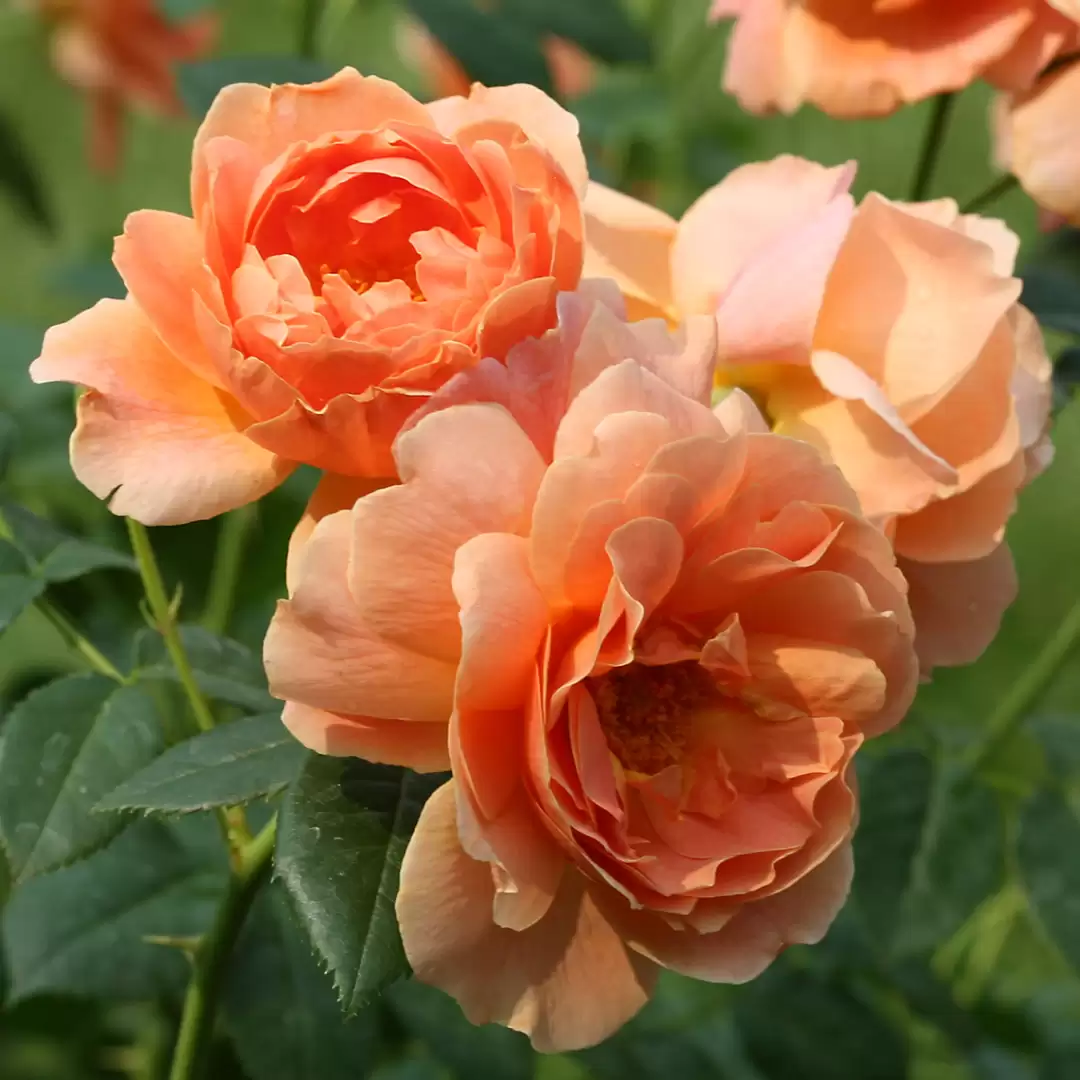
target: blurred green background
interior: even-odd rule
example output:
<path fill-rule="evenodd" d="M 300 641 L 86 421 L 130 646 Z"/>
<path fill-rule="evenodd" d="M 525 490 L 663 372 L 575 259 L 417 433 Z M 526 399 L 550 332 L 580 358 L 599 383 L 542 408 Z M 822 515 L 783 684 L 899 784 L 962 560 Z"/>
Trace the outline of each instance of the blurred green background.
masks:
<path fill-rule="evenodd" d="M 790 950 L 764 978 L 745 988 L 710 987 L 669 976 L 654 1003 L 619 1036 L 593 1051 L 541 1060 L 513 1033 L 470 1028 L 442 995 L 406 983 L 346 1024 L 277 887 L 269 891 L 247 930 L 227 992 L 213 1075 L 258 1080 L 352 1080 L 364 1076 L 570 1080 L 667 1077 L 751 1080 L 1063 1080 L 1080 1075 L 1080 668 L 1069 662 L 1024 727 L 971 776 L 956 768 L 1080 597 L 1080 407 L 1071 401 L 1071 340 L 1080 327 L 1080 256 L 1072 233 L 1039 236 L 1034 207 L 1016 190 L 992 205 L 1022 237 L 1027 300 L 1041 318 L 1060 370 L 1055 467 L 1024 493 L 1009 535 L 1020 569 L 1021 593 L 996 643 L 978 665 L 936 676 L 902 729 L 865 751 L 857 884 L 852 902 L 822 947 Z M 25 374 L 45 328 L 121 288 L 108 256 L 126 213 L 145 206 L 187 212 L 188 157 L 198 117 L 218 87 L 233 81 L 303 81 L 347 65 L 395 79 L 420 96 L 432 96 L 436 83 L 405 47 L 405 19 L 424 19 L 473 77 L 492 83 L 529 80 L 553 87 L 541 45 L 553 33 L 573 39 L 593 58 L 591 85 L 567 102 L 579 118 L 593 176 L 678 213 L 738 163 L 790 151 L 828 164 L 858 159 L 858 189 L 904 198 L 909 192 L 931 106 L 913 107 L 887 120 L 843 123 L 806 109 L 795 118 L 749 118 L 720 89 L 727 31 L 705 24 L 706 0 L 512 0 L 475 6 L 464 0 L 160 0 L 173 18 L 216 6 L 222 30 L 213 55 L 179 73 L 190 119 L 129 116 L 121 169 L 107 178 L 87 168 L 83 102 L 50 68 L 46 29 L 30 12 L 10 4 L 0 14 L 0 425 L 0 458 L 9 456 L 0 501 L 24 506 L 67 533 L 124 549 L 122 525 L 72 479 L 65 449 L 72 422 L 70 387 L 33 387 Z M 186 964 L 176 950 L 142 941 L 141 919 L 156 903 L 200 926 L 200 875 L 215 872 L 199 821 L 135 826 L 104 854 L 14 890 L 4 917 L 7 1003 L 0 1012 L 0 1079 L 161 1078 L 175 1027 Z M 246 565 L 227 630 L 256 653 L 282 581 L 284 546 L 315 478 L 303 471 L 253 512 Z M 137 579 L 120 567 L 61 582 L 54 596 L 119 664 L 139 623 Z M 30 608 L 0 639 L 0 716 L 34 687 L 82 663 L 40 613 Z M 993 183 L 986 88 L 962 94 L 932 191 L 967 201 Z M 154 532 L 166 577 L 184 583 L 183 610 L 194 620 L 204 609 L 221 522 Z M 100 911 L 94 924 L 61 923 L 55 912 L 79 896 L 93 909 L 101 874 L 125 874 L 149 843 L 175 848 L 175 875 Z"/>

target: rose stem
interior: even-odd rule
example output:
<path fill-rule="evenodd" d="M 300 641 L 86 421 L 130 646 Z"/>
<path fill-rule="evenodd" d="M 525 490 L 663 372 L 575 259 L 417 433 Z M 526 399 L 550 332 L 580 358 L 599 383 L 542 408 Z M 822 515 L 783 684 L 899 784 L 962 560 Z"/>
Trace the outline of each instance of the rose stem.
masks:
<path fill-rule="evenodd" d="M 161 634 L 198 727 L 204 734 L 215 727 L 214 716 L 196 680 L 178 628 L 174 606 L 170 603 L 147 530 L 143 525 L 129 518 L 127 522 L 133 552 L 137 562 L 149 610 L 155 629 Z M 234 862 L 251 839 L 243 809 L 238 806 L 218 810 L 218 816 Z"/>
<path fill-rule="evenodd" d="M 994 183 L 962 207 L 962 212 L 966 214 L 975 213 L 990 205 L 1013 190 L 1020 183 L 1013 174 L 1005 174 L 997 179 Z"/>
<path fill-rule="evenodd" d="M 1015 682 L 987 723 L 985 737 L 972 748 L 965 761 L 967 772 L 973 773 L 986 764 L 1020 727 L 1051 684 L 1080 641 L 1080 601 L 1077 601 L 1021 677 Z"/>
<path fill-rule="evenodd" d="M 950 114 L 956 99 L 954 92 L 937 95 L 934 101 L 932 115 L 926 132 L 910 198 L 914 202 L 923 201 L 928 197 L 934 174 L 944 143 L 944 136 Z"/>
<path fill-rule="evenodd" d="M 234 864 L 226 891 L 212 928 L 195 949 L 192 973 L 185 996 L 178 1035 L 169 1076 L 170 1080 L 196 1080 L 203 1070 L 213 1031 L 217 1000 L 229 956 L 260 887 L 268 876 L 276 840 L 276 818 L 272 820 L 256 837 L 244 846 Z"/>

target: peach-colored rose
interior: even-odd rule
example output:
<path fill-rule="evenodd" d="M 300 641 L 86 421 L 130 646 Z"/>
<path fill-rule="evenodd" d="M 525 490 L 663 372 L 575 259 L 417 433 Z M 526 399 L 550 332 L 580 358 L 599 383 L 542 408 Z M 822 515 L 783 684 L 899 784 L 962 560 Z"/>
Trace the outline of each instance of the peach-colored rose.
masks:
<path fill-rule="evenodd" d="M 529 1033 L 538 1050 L 564 1050 L 607 1037 L 645 1002 L 659 965 L 719 983 L 752 979 L 788 944 L 819 941 L 847 894 L 855 805 L 851 759 L 862 740 L 898 722 L 911 701 L 917 676 L 905 587 L 886 537 L 861 517 L 849 485 L 809 444 L 769 434 L 748 398 L 736 391 L 714 411 L 708 407 L 714 347 L 709 319 L 691 319 L 678 342 L 661 323 L 623 324 L 604 304 L 563 296 L 559 329 L 512 349 L 505 368 L 489 362 L 459 377 L 395 444 L 401 482 L 320 520 L 299 555 L 291 598 L 280 605 L 266 641 L 266 669 L 291 731 L 316 750 L 435 770 L 451 766 L 455 778 L 427 804 L 404 859 L 397 907 L 406 953 L 418 977 L 453 994 L 473 1022 L 499 1022 Z"/>
<path fill-rule="evenodd" d="M 422 23 L 412 18 L 404 18 L 399 25 L 398 42 L 403 55 L 424 77 L 433 94 L 439 97 L 469 94 L 472 80 L 460 63 Z M 572 99 L 585 93 L 592 87 L 595 76 L 595 66 L 590 56 L 572 41 L 549 34 L 539 43 L 549 70 L 554 91 L 562 99 Z"/>
<path fill-rule="evenodd" d="M 33 0 L 43 15 L 54 24 L 50 42 L 54 66 L 65 80 L 85 94 L 90 109 L 91 159 L 96 168 L 110 172 L 119 158 L 122 117 L 125 105 L 132 104 L 169 116 L 182 112 L 173 71 L 174 64 L 196 58 L 208 49 L 216 32 L 217 17 L 206 12 L 174 25 L 168 21 L 151 0 Z"/>
<path fill-rule="evenodd" d="M 593 185 L 586 200 L 587 268 L 613 273 L 636 309 L 673 317 L 712 312 L 717 321 L 721 382 L 746 387 L 762 402 L 777 431 L 808 440 L 830 455 L 861 498 L 862 508 L 892 536 L 903 569 L 910 579 L 920 655 L 925 665 L 970 663 L 986 648 L 1016 590 L 1011 561 L 1002 537 L 1019 488 L 1048 462 L 1049 367 L 1038 326 L 1018 301 L 1021 283 L 1011 275 L 1019 241 L 1001 222 L 960 215 L 952 200 L 905 206 L 872 194 L 857 208 L 848 191 L 854 168 L 829 168 L 786 156 L 772 162 L 742 167 L 700 198 L 679 223 L 618 193 Z"/>
<path fill-rule="evenodd" d="M 712 18 L 736 18 L 725 76 L 725 89 L 735 94 L 744 108 L 757 113 L 778 109 L 790 113 L 808 102 L 837 117 L 883 115 L 938 93 L 959 90 L 981 77 L 1005 90 L 1027 88 L 1051 59 L 1080 42 L 1080 6 L 1073 0 L 800 0 L 714 0 Z"/>
<path fill-rule="evenodd" d="M 392 477 L 391 443 L 405 418 L 446 380 L 484 355 L 501 359 L 514 341 L 552 326 L 557 289 L 577 286 L 582 261 L 580 195 L 587 178 L 575 119 L 533 86 L 474 87 L 470 98 L 448 98 L 425 107 L 392 83 L 346 69 L 325 82 L 308 86 L 231 85 L 219 95 L 196 137 L 192 183 L 193 218 L 151 210 L 130 215 L 113 257 L 130 291 L 124 301 L 106 300 L 49 333 L 31 372 L 36 381 L 70 381 L 86 386 L 71 450 L 76 475 L 116 511 L 153 525 L 208 517 L 262 496 L 299 461 L 351 476 Z"/>
<path fill-rule="evenodd" d="M 1044 227 L 1069 223 L 1080 224 L 1080 59 L 1071 59 L 1052 69 L 1029 90 L 1013 95 L 1002 96 L 995 104 L 996 151 L 999 164 L 1007 171 L 1011 171 L 1044 212 Z"/>

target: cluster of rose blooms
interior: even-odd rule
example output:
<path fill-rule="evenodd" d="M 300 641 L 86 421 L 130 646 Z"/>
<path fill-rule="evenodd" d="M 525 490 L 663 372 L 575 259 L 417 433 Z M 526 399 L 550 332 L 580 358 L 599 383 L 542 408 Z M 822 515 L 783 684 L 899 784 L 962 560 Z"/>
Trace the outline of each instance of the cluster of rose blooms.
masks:
<path fill-rule="evenodd" d="M 129 296 L 104 300 L 48 334 L 32 376 L 83 385 L 71 453 L 77 476 L 117 512 L 151 525 L 206 519 L 264 496 L 302 462 L 324 471 L 282 568 L 289 585 L 265 640 L 267 677 L 295 737 L 318 752 L 453 774 L 425 807 L 403 863 L 396 913 L 415 975 L 451 993 L 474 1022 L 498 1021 L 529 1033 L 538 1049 L 579 1048 L 607 1036 L 646 1001 L 660 967 L 724 983 L 754 978 L 788 945 L 820 940 L 848 893 L 856 802 L 851 760 L 862 743 L 897 724 L 934 666 L 970 663 L 987 647 L 1016 588 L 1004 531 L 1019 490 L 1048 463 L 1049 362 L 1013 271 L 1018 241 L 1001 222 L 961 214 L 950 199 L 914 205 L 849 195 L 854 170 L 787 157 L 738 169 L 694 204 L 681 220 L 589 181 L 574 118 L 533 86 L 482 88 L 423 106 L 396 85 L 347 70 L 316 86 L 229 86 L 208 113 L 194 144 L 191 217 L 147 210 L 130 215 L 114 255 Z M 838 33 L 818 9 L 856 23 L 855 5 L 746 0 L 739 8 L 731 80 L 754 104 L 839 94 Z M 1038 49 L 1046 4 L 964 2 L 949 10 L 996 13 L 972 40 L 992 39 L 997 68 L 1012 71 Z M 905 67 L 878 41 L 851 60 L 881 108 L 925 90 L 930 64 Z M 913 49 L 951 17 L 937 4 L 890 4 L 885 14 Z M 828 53 L 822 66 L 755 62 L 749 50 L 781 41 Z M 949 52 L 970 77 L 975 46 Z"/>

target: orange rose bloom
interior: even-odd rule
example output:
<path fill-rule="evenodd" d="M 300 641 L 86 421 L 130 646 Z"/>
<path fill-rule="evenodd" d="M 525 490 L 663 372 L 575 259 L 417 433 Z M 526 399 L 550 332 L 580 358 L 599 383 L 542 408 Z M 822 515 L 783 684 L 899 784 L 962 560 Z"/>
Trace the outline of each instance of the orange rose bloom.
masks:
<path fill-rule="evenodd" d="M 175 25 L 166 20 L 151 0 L 36 0 L 37 7 L 54 25 L 51 44 L 54 65 L 63 78 L 86 95 L 91 111 L 91 160 L 97 168 L 108 172 L 118 162 L 123 106 L 131 103 L 168 116 L 182 112 L 172 68 L 176 63 L 196 58 L 208 49 L 216 31 L 217 17 L 207 12 Z"/>
<path fill-rule="evenodd" d="M 499 1022 L 529 1033 L 538 1050 L 568 1050 L 601 1041 L 645 1003 L 659 965 L 713 982 L 740 982 L 758 975 L 786 945 L 820 940 L 848 892 L 855 807 L 851 759 L 861 741 L 899 721 L 912 700 L 917 674 L 904 584 L 885 536 L 861 517 L 849 485 L 810 445 L 767 433 L 750 400 L 736 390 L 714 411 L 708 407 L 714 346 L 709 319 L 692 319 L 678 341 L 658 322 L 626 325 L 602 304 L 564 296 L 559 329 L 512 350 L 505 368 L 489 362 L 459 377 L 394 447 L 402 481 L 320 520 L 299 555 L 294 588 L 272 622 L 264 653 L 272 690 L 285 699 L 284 721 L 303 742 L 320 751 L 437 770 L 452 766 L 454 779 L 428 802 L 404 858 L 397 907 L 405 949 L 417 977 L 453 994 L 473 1022 Z"/>
<path fill-rule="evenodd" d="M 996 106 L 996 146 L 999 163 L 1007 171 L 1012 171 L 1025 190 L 1045 212 L 1046 225 L 1056 226 L 1065 223 L 1080 224 L 1080 61 L 1075 59 L 1056 67 L 1025 92 L 1000 98 Z"/>
<path fill-rule="evenodd" d="M 1080 43 L 1080 5 L 1071 0 L 816 0 L 713 0 L 712 18 L 736 18 L 724 83 L 746 109 L 758 113 L 778 109 L 789 114 L 808 102 L 832 115 L 845 117 L 882 115 L 941 92 L 959 90 L 981 77 L 1006 90 L 1028 87 L 1051 59 Z"/>
<path fill-rule="evenodd" d="M 864 512 L 888 531 L 910 584 L 923 665 L 971 663 L 988 646 L 1015 591 L 1012 561 L 1002 538 L 1019 489 L 1048 463 L 1049 366 L 1036 320 L 1017 302 L 1021 286 L 1012 273 L 1019 241 L 1002 223 L 960 214 L 952 200 L 905 206 L 872 194 L 857 208 L 848 191 L 854 168 L 831 169 L 784 156 L 772 162 L 742 167 L 700 198 L 678 224 L 658 211 L 595 185 L 586 200 L 591 269 L 614 274 L 637 310 L 667 314 L 714 313 L 717 324 L 721 382 L 746 387 L 761 401 L 776 431 L 810 441 L 831 457 L 858 493 Z"/>
<path fill-rule="evenodd" d="M 192 183 L 193 218 L 151 210 L 130 215 L 113 257 L 130 291 L 124 301 L 106 300 L 49 333 L 31 373 L 36 381 L 68 381 L 86 385 L 71 451 L 78 478 L 119 512 L 149 524 L 176 523 L 211 516 L 262 496 L 298 462 L 353 476 L 393 477 L 392 441 L 406 417 L 450 377 L 483 356 L 502 358 L 513 342 L 553 325 L 555 293 L 578 283 L 582 258 L 580 193 L 587 180 L 575 119 L 533 87 L 474 88 L 470 98 L 448 98 L 425 107 L 393 83 L 348 70 L 312 86 L 230 86 L 220 93 L 196 137 Z"/>

